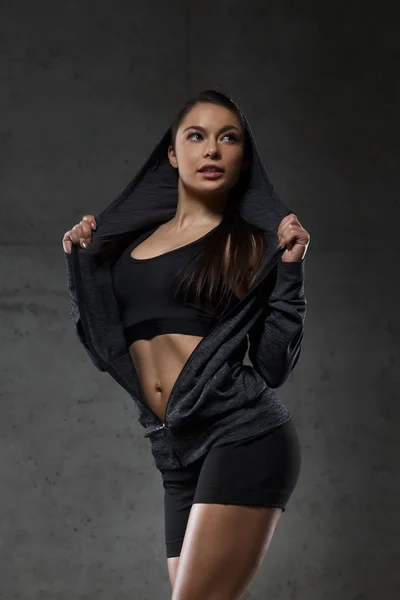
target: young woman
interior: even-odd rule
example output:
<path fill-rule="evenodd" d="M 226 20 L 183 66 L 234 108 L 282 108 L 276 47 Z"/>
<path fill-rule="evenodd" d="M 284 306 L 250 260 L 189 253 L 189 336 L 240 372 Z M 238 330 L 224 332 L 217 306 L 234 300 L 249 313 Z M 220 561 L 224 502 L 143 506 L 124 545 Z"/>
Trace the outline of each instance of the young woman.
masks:
<path fill-rule="evenodd" d="M 145 429 L 165 491 L 165 530 L 168 567 L 174 600 L 239 599 L 263 560 L 276 526 L 297 483 L 301 464 L 300 443 L 289 411 L 278 399 L 272 388 L 280 387 L 292 371 L 300 355 L 307 304 L 304 293 L 304 259 L 311 236 L 277 194 L 269 179 L 247 121 L 237 104 L 222 93 L 210 90 L 198 94 L 185 104 L 146 162 L 124 191 L 96 218 L 89 214 L 63 236 L 71 303 L 71 315 L 77 335 L 97 368 L 110 374 L 129 392 L 139 411 L 139 421 Z M 249 342 L 252 367 L 242 364 Z"/>

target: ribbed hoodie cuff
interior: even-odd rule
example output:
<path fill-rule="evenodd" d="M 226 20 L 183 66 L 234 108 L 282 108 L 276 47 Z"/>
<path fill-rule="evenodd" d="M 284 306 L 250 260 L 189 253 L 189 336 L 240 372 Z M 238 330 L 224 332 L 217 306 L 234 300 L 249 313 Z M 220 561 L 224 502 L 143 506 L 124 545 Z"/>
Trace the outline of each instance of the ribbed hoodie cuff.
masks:
<path fill-rule="evenodd" d="M 295 280 L 297 278 L 303 278 L 305 269 L 305 259 L 303 258 L 302 260 L 294 262 L 285 262 L 280 259 L 278 261 L 278 275 L 279 279 L 283 278 L 285 279 L 287 278 L 291 280 Z"/>

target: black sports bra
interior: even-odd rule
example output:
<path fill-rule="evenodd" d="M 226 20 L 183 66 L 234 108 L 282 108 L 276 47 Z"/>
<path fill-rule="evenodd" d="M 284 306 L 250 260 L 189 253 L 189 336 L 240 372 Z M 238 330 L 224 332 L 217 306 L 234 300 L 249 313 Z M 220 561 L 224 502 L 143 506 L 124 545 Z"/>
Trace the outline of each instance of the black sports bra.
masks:
<path fill-rule="evenodd" d="M 165 333 L 181 333 L 195 335 L 204 337 L 217 321 L 212 311 L 196 307 L 174 298 L 174 279 L 193 257 L 200 248 L 201 243 L 213 232 L 215 228 L 200 238 L 188 244 L 151 258 L 145 259 L 137 259 L 130 256 L 133 249 L 146 239 L 156 230 L 158 226 L 141 235 L 131 244 L 126 248 L 113 267 L 113 286 L 115 295 L 119 304 L 126 340 L 128 345 L 138 339 L 150 339 L 157 335 Z M 239 300 L 237 296 L 231 296 L 234 304 Z"/>

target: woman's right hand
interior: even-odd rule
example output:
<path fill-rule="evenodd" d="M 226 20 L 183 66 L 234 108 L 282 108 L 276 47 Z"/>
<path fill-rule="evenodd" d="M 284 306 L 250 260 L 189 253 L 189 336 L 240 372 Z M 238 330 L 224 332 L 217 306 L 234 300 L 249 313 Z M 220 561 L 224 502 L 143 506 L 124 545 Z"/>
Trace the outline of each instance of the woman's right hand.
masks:
<path fill-rule="evenodd" d="M 72 245 L 79 245 L 84 248 L 92 242 L 92 230 L 95 230 L 97 226 L 95 218 L 93 215 L 85 215 L 83 219 L 70 230 L 65 233 L 62 241 L 64 252 L 70 254 L 72 249 Z"/>

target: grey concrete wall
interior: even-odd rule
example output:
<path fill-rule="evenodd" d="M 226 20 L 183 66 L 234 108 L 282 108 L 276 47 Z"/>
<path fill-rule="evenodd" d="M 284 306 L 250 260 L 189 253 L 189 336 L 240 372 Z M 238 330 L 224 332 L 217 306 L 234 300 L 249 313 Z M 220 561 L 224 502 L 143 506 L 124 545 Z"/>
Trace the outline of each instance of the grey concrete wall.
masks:
<path fill-rule="evenodd" d="M 265 558 L 245 597 L 306 600 L 393 600 L 399 596 L 399 383 L 398 243 L 399 201 L 398 157 L 399 53 L 398 16 L 393 9 L 367 2 L 204 2 L 31 2 L 16 0 L 1 5 L 0 56 L 1 79 L 0 236 L 1 417 L 0 422 L 0 598 L 25 600 L 158 599 L 171 597 L 164 544 L 162 483 L 129 397 L 111 378 L 96 371 L 75 338 L 68 319 L 68 300 L 61 241 L 63 233 L 85 215 L 100 211 L 125 187 L 189 94 L 214 87 L 233 96 L 246 113 L 276 187 L 311 235 L 306 268 L 306 288 L 309 307 L 302 356 L 294 373 L 278 394 L 292 413 L 302 441 L 303 461 L 301 477 Z"/>

